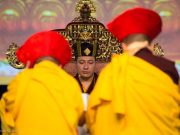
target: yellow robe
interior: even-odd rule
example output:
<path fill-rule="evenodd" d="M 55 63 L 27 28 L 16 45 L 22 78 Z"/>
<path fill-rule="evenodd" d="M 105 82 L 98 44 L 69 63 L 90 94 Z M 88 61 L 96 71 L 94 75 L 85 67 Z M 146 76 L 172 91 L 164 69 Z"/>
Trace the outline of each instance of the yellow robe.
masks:
<path fill-rule="evenodd" d="M 8 92 L 4 94 L 1 100 L 0 105 L 0 111 L 2 122 L 3 127 L 2 131 L 4 135 L 10 134 L 13 135 L 77 135 L 77 131 L 76 129 L 78 121 L 84 109 L 81 95 L 81 91 L 79 86 L 75 79 L 68 74 L 55 64 L 49 61 L 44 61 L 35 65 L 34 69 L 26 69 L 16 76 L 16 78 L 12 81 L 8 87 Z"/>
<path fill-rule="evenodd" d="M 178 90 L 178 86 L 174 83 L 170 77 L 159 69 L 139 58 L 134 56 L 130 56 L 126 54 L 120 55 L 114 55 L 112 58 L 112 62 L 107 65 L 102 71 L 99 76 L 98 80 L 94 89 L 90 96 L 88 105 L 87 116 L 87 123 L 91 133 L 91 135 L 179 135 L 178 127 L 180 130 L 180 122 L 178 117 L 180 113 L 180 109 L 179 105 L 180 101 L 180 95 Z"/>

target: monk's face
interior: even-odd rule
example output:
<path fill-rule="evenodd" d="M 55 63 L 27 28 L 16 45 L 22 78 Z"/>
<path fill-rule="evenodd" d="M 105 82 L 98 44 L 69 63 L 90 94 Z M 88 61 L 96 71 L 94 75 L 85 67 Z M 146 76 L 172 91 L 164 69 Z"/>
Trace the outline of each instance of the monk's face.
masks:
<path fill-rule="evenodd" d="M 95 69 L 95 57 L 91 56 L 80 56 L 82 57 L 78 57 L 77 60 L 77 71 L 81 78 L 87 79 L 93 76 Z"/>

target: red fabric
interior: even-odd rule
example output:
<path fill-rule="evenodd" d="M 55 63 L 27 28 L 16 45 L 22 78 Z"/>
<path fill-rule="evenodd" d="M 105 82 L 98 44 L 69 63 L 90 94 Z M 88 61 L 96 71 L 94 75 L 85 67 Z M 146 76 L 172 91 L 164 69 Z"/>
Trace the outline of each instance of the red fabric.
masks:
<path fill-rule="evenodd" d="M 120 15 L 116 17 L 113 21 L 108 24 L 108 28 L 111 33 L 121 41 L 126 37 L 131 34 L 143 34 L 147 35 L 152 41 L 161 31 L 162 25 L 162 21 L 160 17 L 156 12 L 149 9 L 141 8 L 135 8 L 126 11 Z"/>
<path fill-rule="evenodd" d="M 71 60 L 71 50 L 69 44 L 62 35 L 58 34 L 57 32 L 51 31 L 47 31 L 43 32 L 37 33 L 33 35 L 17 50 L 16 54 L 18 58 L 21 62 L 25 64 L 29 61 L 30 61 L 30 67 L 33 67 L 34 64 L 37 59 L 44 56 L 50 56 L 58 60 L 63 66 Z"/>

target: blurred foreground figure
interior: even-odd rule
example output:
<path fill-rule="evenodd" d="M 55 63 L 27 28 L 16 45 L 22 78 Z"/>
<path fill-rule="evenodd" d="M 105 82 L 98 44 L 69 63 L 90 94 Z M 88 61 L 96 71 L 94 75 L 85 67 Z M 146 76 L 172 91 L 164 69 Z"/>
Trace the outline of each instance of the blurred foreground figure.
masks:
<path fill-rule="evenodd" d="M 79 86 L 75 79 L 65 72 L 61 67 L 62 67 L 71 60 L 71 50 L 68 43 L 64 38 L 64 37 L 55 32 L 50 31 L 48 32 L 41 32 L 33 35 L 17 50 L 16 54 L 18 58 L 27 68 L 17 75 L 13 81 L 9 84 L 7 92 L 3 96 L 0 103 L 0 111 L 2 122 L 2 131 L 4 135 L 8 134 L 15 135 L 77 135 L 77 125 L 80 118 L 84 110 L 83 106 L 83 102 L 81 96 L 81 91 Z"/>
<path fill-rule="evenodd" d="M 149 48 L 152 40 L 161 32 L 162 24 L 160 16 L 155 12 L 151 10 L 142 8 L 134 8 L 123 13 L 113 20 L 108 26 L 110 32 L 121 42 L 124 52 L 122 55 L 113 55 L 110 63 L 104 68 L 100 74 L 94 89 L 90 96 L 87 113 L 87 120 L 91 135 L 179 135 L 180 123 L 179 117 L 180 111 L 180 95 L 178 89 L 178 83 L 179 77 L 175 67 L 175 63 L 163 57 L 155 56 Z"/>

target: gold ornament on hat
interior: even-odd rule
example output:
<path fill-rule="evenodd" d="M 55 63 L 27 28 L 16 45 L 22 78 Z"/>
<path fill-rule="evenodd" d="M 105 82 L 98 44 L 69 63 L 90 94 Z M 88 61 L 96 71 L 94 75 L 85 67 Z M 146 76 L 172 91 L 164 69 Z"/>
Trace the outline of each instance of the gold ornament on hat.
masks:
<path fill-rule="evenodd" d="M 89 48 L 86 48 L 84 51 L 84 53 L 88 56 L 91 52 Z"/>

